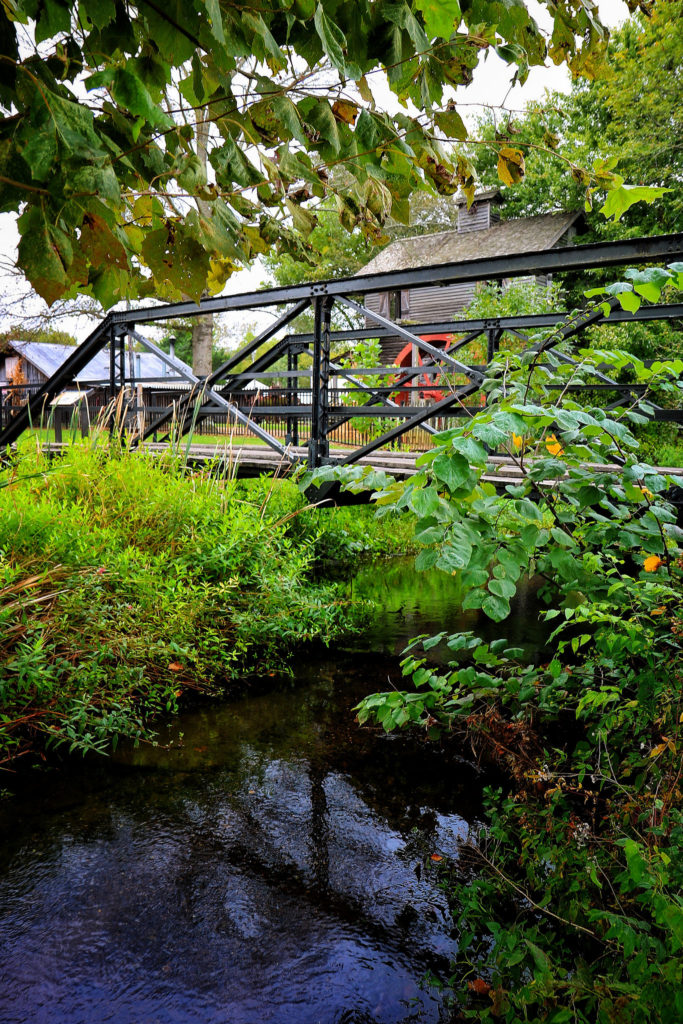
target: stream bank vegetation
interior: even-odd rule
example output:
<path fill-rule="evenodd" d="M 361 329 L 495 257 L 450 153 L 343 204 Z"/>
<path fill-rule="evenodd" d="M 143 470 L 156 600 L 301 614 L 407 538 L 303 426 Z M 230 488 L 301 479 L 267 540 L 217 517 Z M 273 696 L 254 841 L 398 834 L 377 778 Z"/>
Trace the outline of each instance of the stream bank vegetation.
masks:
<path fill-rule="evenodd" d="M 190 472 L 177 451 L 162 461 L 143 451 L 130 451 L 119 438 L 100 433 L 96 438 L 69 446 L 63 457 L 49 461 L 29 437 L 12 465 L 0 473 L 0 768 L 33 762 L 51 747 L 104 752 L 121 737 L 152 740 L 155 717 L 175 712 L 184 693 L 226 694 L 235 689 L 247 673 L 266 675 L 287 669 L 288 654 L 308 640 L 329 641 L 361 624 L 365 609 L 351 604 L 342 586 L 316 581 L 313 571 L 323 560 L 354 560 L 362 550 L 401 548 L 408 533 L 404 515 L 388 526 L 374 525 L 367 509 L 359 519 L 346 509 L 322 510 L 309 507 L 292 481 L 267 479 L 248 481 Z"/>
<path fill-rule="evenodd" d="M 438 447 L 421 457 L 422 471 L 406 483 L 387 481 L 374 497 L 380 510 L 410 508 L 416 515 L 417 566 L 460 574 L 467 591 L 463 607 L 478 609 L 500 624 L 501 638 L 486 644 L 472 632 L 416 638 L 402 661 L 403 680 L 391 691 L 367 697 L 358 707 L 358 719 L 390 730 L 413 726 L 432 739 L 466 745 L 480 761 L 503 769 L 508 784 L 486 791 L 485 824 L 464 842 L 458 860 L 438 859 L 459 935 L 459 951 L 449 983 L 455 994 L 454 1019 L 557 1024 L 675 1024 L 683 1018 L 683 656 L 683 535 L 666 491 L 677 481 L 642 461 L 631 427 L 642 425 L 655 397 L 664 404 L 680 401 L 681 360 L 647 366 L 632 354 L 583 349 L 572 365 L 540 335 L 533 352 L 500 354 L 485 380 L 489 404 L 461 427 L 441 434 Z M 505 639 L 505 622 L 520 579 L 533 578 L 545 603 L 549 639 L 533 664 Z M 572 399 L 571 385 L 590 381 L 593 366 L 609 363 L 648 386 L 643 402 L 634 396 L 617 409 L 585 408 Z M 681 286 L 681 264 L 667 271 L 633 273 L 610 293 L 652 297 L 672 278 Z M 516 463 L 522 479 L 500 494 L 483 479 L 491 451 L 506 452 Z M 454 658 L 446 668 L 430 659 L 430 651 L 446 643 Z"/>

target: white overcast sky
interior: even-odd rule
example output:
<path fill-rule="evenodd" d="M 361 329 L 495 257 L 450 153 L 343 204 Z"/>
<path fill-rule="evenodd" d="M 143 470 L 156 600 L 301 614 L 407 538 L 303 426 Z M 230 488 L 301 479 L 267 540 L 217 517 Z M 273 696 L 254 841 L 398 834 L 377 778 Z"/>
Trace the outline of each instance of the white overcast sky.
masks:
<path fill-rule="evenodd" d="M 556 67 L 549 61 L 546 67 L 532 68 L 524 86 L 516 85 L 510 90 L 511 69 L 494 52 L 487 52 L 487 56 L 476 69 L 473 84 L 457 91 L 458 104 L 468 104 L 467 111 L 476 116 L 481 105 L 501 105 L 504 101 L 507 108 L 521 108 L 526 102 L 542 98 L 545 90 L 570 91 L 570 76 L 565 66 Z M 14 214 L 0 214 L 0 286 L 6 294 L 16 292 L 16 281 L 2 272 L 2 266 L 15 261 L 18 236 Z M 233 294 L 259 289 L 265 276 L 262 266 L 258 264 L 233 275 L 224 292 Z M 628 8 L 624 0 L 598 0 L 598 8 L 603 22 L 613 29 L 629 17 Z M 79 317 L 68 323 L 62 321 L 58 326 L 76 334 L 78 338 L 84 338 L 92 326 L 85 318 Z M 533 0 L 526 1 L 540 25 L 547 28 L 549 22 L 547 11 Z M 379 91 L 373 83 L 376 101 L 396 104 L 395 98 L 388 90 Z M 7 317 L 0 316 L 0 332 L 11 327 Z M 37 304 L 42 305 L 42 300 L 36 299 Z"/>

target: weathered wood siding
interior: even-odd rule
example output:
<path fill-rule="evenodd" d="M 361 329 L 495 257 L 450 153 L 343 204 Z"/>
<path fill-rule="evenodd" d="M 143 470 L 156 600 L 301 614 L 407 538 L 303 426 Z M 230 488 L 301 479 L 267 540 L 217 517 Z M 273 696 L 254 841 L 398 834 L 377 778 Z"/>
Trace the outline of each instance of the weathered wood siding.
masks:
<path fill-rule="evenodd" d="M 424 322 L 445 321 L 458 318 L 474 296 L 476 283 L 441 285 L 405 290 L 401 293 L 400 315 L 398 311 L 397 294 L 376 293 L 365 296 L 364 305 L 369 309 L 391 319 L 403 319 L 406 324 Z M 468 234 L 478 231 L 486 231 L 499 223 L 499 216 L 488 199 L 473 205 L 469 212 L 464 205 L 459 208 L 457 235 Z M 383 361 L 387 364 L 395 361 L 397 355 L 406 344 L 401 338 L 390 338 L 383 341 L 382 346 Z M 552 279 L 552 275 L 535 275 L 522 278 L 525 282 L 534 284 L 544 290 Z M 571 225 L 554 244 L 561 246 L 570 244 L 576 232 L 575 226 Z M 532 231 L 529 241 L 531 250 L 539 244 Z M 366 326 L 371 329 L 375 322 L 370 318 L 366 318 Z M 521 219 L 529 236 L 527 221 L 534 218 Z M 500 282 L 504 290 L 510 283 L 508 279 Z M 448 234 L 441 233 L 437 237 L 442 241 Z M 549 228 L 544 223 L 543 229 L 547 235 Z M 471 258 L 472 244 L 470 240 L 469 247 Z"/>
<path fill-rule="evenodd" d="M 409 290 L 407 304 L 404 297 L 402 304 L 404 319 L 415 322 L 427 322 L 456 318 L 464 307 L 470 302 L 474 294 L 474 284 L 469 283 L 460 285 L 434 286 Z M 383 340 L 381 348 L 384 364 L 389 365 L 395 361 L 396 357 L 406 343 L 402 338 L 388 338 Z M 370 310 L 386 315 L 383 309 L 380 294 L 375 293 L 365 297 L 365 306 Z M 370 318 L 366 318 L 366 327 L 371 328 L 374 324 Z"/>
<path fill-rule="evenodd" d="M 4 360 L 4 379 L 8 381 L 16 372 L 19 366 L 28 384 L 41 384 L 45 382 L 47 378 L 30 363 L 26 359 L 19 355 L 7 355 Z"/>
<path fill-rule="evenodd" d="M 479 203 L 474 203 L 471 208 L 467 210 L 466 204 L 459 206 L 458 215 L 458 224 L 457 229 L 459 233 L 480 230 L 486 230 L 495 222 L 499 219 L 496 214 L 492 209 L 490 202 L 486 201 Z"/>
<path fill-rule="evenodd" d="M 4 357 L 4 365 L 0 371 L 0 378 L 5 381 L 9 379 L 9 378 L 15 371 L 19 361 L 19 357 L 15 355 L 7 355 Z"/>
<path fill-rule="evenodd" d="M 48 378 L 25 358 L 22 358 L 22 368 L 25 376 L 29 384 L 37 384 L 42 385 Z"/>

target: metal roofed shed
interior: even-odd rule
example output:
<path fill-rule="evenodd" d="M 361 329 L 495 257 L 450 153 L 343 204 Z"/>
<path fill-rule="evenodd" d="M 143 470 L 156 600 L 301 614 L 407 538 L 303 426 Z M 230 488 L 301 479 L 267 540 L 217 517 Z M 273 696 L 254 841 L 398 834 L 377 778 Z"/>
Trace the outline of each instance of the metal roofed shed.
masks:
<path fill-rule="evenodd" d="M 90 413 L 87 400 L 95 389 L 91 388 L 86 390 L 76 389 L 70 389 L 62 392 L 50 401 L 49 405 L 53 411 L 51 417 L 56 443 L 62 443 L 62 433 L 64 426 L 73 425 L 78 416 L 78 425 L 82 437 L 88 437 L 90 430 Z"/>
<path fill-rule="evenodd" d="M 60 407 L 63 408 L 71 408 L 87 397 L 93 392 L 91 388 L 86 390 L 67 390 L 58 395 L 49 403 L 52 408 Z"/>
<path fill-rule="evenodd" d="M 5 380 L 4 393 L 0 393 L 0 423 L 34 394 L 71 358 L 76 350 L 75 346 L 45 342 L 18 340 L 8 340 L 0 357 L 0 381 Z M 70 389 L 57 395 L 50 403 L 50 415 L 57 439 L 61 437 L 62 426 L 70 423 L 74 418 L 74 409 L 79 405 L 78 416 L 83 437 L 87 435 L 91 421 L 95 422 L 111 399 L 111 363 L 109 347 L 104 347 L 93 356 L 72 380 Z M 134 403 L 141 418 L 145 410 L 165 404 L 168 391 L 187 392 L 190 386 L 181 371 L 191 372 L 190 367 L 176 357 L 177 370 L 170 367 L 159 355 L 152 352 L 126 351 L 123 358 L 125 376 L 134 378 L 135 392 Z M 9 388 L 7 380 L 18 375 L 21 382 Z M 87 401 L 80 401 L 87 396 Z"/>
<path fill-rule="evenodd" d="M 29 383 L 42 383 L 54 374 L 75 350 L 73 346 L 31 341 L 12 341 L 8 344 L 25 363 L 25 374 Z M 147 352 L 133 352 L 135 377 L 142 382 L 156 379 L 161 378 L 166 382 L 182 382 L 183 378 L 174 373 L 157 355 Z M 76 382 L 108 384 L 110 373 L 110 359 L 108 349 L 103 349 L 95 355 L 85 367 L 76 376 Z M 191 368 L 186 364 L 179 360 L 188 372 Z"/>

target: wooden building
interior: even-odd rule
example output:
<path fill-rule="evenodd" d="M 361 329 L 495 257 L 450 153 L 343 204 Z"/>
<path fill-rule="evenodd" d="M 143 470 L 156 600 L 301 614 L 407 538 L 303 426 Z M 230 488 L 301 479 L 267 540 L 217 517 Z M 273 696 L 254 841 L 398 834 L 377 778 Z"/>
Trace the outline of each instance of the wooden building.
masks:
<path fill-rule="evenodd" d="M 0 386 L 22 382 L 32 388 L 40 387 L 57 371 L 74 351 L 74 347 L 61 344 L 20 340 L 14 341 L 6 341 L 0 356 Z M 184 385 L 184 381 L 155 354 L 146 352 L 132 352 L 127 358 L 127 370 L 131 369 L 136 381 L 143 383 L 145 390 L 153 391 L 172 386 Z M 76 384 L 85 387 L 96 386 L 107 387 L 109 380 L 109 351 L 105 348 L 95 356 L 76 377 Z M 184 370 L 190 371 L 190 367 L 183 363 Z"/>
<path fill-rule="evenodd" d="M 487 257 L 495 257 L 537 251 L 569 244 L 576 231 L 576 222 L 582 216 L 580 212 L 547 214 L 501 221 L 497 208 L 501 201 L 498 188 L 478 193 L 469 211 L 463 198 L 454 200 L 458 208 L 457 229 L 399 239 L 390 244 L 359 272 L 358 276 L 389 271 L 404 270 Z M 457 318 L 463 309 L 473 298 L 477 284 L 472 283 L 405 289 L 398 292 L 373 293 L 365 297 L 364 303 L 367 308 L 390 319 L 413 323 L 443 321 Z M 396 362 L 405 342 L 397 337 L 385 339 L 382 344 L 383 364 L 390 365 Z M 536 277 L 541 288 L 547 286 L 549 277 Z M 373 326 L 374 322 L 368 319 L 367 327 Z"/>

